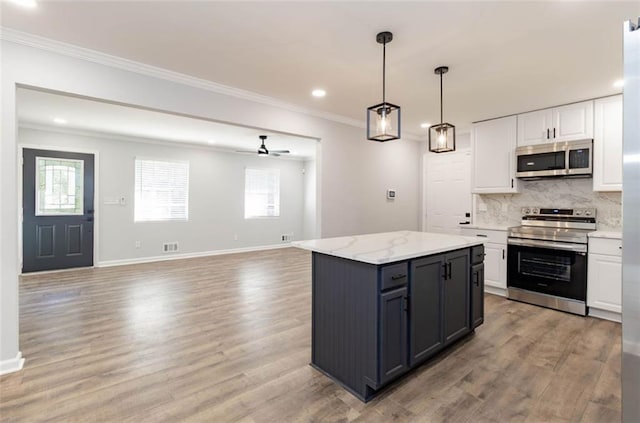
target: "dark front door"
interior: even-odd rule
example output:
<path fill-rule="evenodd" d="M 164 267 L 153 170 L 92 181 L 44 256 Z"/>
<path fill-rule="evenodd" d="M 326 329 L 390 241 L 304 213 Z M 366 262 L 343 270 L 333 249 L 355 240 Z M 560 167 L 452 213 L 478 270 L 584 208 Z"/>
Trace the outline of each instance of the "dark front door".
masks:
<path fill-rule="evenodd" d="M 94 155 L 44 150 L 23 149 L 23 273 L 38 271 L 74 268 L 93 265 L 94 166 Z"/>

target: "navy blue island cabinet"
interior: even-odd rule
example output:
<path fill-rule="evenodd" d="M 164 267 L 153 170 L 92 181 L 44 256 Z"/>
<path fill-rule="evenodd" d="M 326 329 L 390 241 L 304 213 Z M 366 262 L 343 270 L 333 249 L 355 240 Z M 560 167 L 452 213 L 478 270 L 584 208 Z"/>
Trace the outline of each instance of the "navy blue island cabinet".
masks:
<path fill-rule="evenodd" d="M 364 402 L 370 400 L 383 387 L 429 359 L 456 341 L 471 333 L 484 320 L 484 249 L 481 244 L 472 247 L 380 265 L 372 264 L 313 251 L 312 260 L 312 366 L 324 373 Z"/>

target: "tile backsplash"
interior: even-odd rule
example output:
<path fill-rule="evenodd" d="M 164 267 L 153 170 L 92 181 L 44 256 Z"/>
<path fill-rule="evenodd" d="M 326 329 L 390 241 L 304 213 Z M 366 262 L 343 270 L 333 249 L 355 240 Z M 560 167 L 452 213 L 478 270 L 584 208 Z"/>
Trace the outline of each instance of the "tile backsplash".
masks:
<path fill-rule="evenodd" d="M 597 209 L 598 230 L 621 230 L 622 222 L 621 192 L 593 192 L 592 187 L 592 179 L 565 179 L 548 179 L 532 181 L 520 181 L 520 194 L 482 194 L 477 196 L 477 202 L 475 224 L 504 225 L 515 226 L 520 224 L 522 207 L 531 207 L 580 208 L 593 207 Z M 487 211 L 481 211 L 484 204 Z"/>

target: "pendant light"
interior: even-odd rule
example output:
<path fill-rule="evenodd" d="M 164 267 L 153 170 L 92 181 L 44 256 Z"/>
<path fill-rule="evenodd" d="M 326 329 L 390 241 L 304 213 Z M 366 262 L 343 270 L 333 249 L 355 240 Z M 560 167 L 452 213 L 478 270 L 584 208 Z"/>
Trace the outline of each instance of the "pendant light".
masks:
<path fill-rule="evenodd" d="M 376 39 L 378 43 L 383 44 L 383 77 L 382 90 L 383 96 L 382 103 L 372 106 L 367 109 L 367 139 L 369 140 L 382 142 L 400 139 L 400 107 L 396 105 L 386 102 L 385 84 L 386 50 L 386 44 L 393 40 L 393 33 L 386 31 L 377 34 Z"/>
<path fill-rule="evenodd" d="M 449 69 L 447 66 L 439 66 L 434 71 L 435 74 L 440 75 L 440 124 L 432 125 L 429 129 L 429 151 L 437 153 L 448 152 L 455 151 L 455 126 L 443 121 L 443 74 L 447 73 Z"/>

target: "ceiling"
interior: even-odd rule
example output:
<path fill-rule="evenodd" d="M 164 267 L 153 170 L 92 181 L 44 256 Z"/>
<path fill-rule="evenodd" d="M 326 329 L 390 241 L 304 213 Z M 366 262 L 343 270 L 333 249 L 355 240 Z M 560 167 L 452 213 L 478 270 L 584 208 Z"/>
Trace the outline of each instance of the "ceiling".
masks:
<path fill-rule="evenodd" d="M 289 149 L 291 154 L 280 156 L 301 160 L 314 158 L 316 154 L 316 140 L 252 128 L 226 124 L 119 105 L 29 89 L 18 88 L 16 100 L 19 125 L 23 126 L 50 127 L 54 126 L 61 130 L 74 130 L 96 132 L 100 134 L 112 134 L 122 137 L 192 144 L 225 151 L 247 150 L 256 151 L 260 145 L 259 135 L 264 134 L 269 136 L 265 144 L 269 150 Z M 63 124 L 55 123 L 53 119 L 62 119 L 67 122 Z"/>
<path fill-rule="evenodd" d="M 280 99 L 297 105 L 364 121 L 366 107 L 381 101 L 382 47 L 374 41 L 377 31 L 390 30 L 395 38 L 387 47 L 387 100 L 401 106 L 404 132 L 424 134 L 419 124 L 439 121 L 439 80 L 432 70 L 441 64 L 451 67 L 444 80 L 445 120 L 465 130 L 474 121 L 620 92 L 611 84 L 622 76 L 622 21 L 640 16 L 640 2 L 589 1 L 497 2 L 411 2 L 391 1 L 263 2 L 178 1 L 143 1 L 41 1 L 36 9 L 25 9 L 2 1 L 2 26 L 7 27 Z M 312 88 L 326 88 L 327 96 L 321 100 L 310 96 Z"/>

